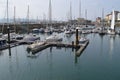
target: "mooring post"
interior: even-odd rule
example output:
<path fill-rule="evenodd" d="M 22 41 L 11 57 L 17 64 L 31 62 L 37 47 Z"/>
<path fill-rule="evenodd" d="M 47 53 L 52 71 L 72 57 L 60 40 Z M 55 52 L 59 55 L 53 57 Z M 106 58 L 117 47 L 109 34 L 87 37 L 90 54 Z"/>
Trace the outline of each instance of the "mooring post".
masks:
<path fill-rule="evenodd" d="M 10 45 L 10 29 L 11 28 L 7 27 L 8 35 L 8 39 L 9 51 L 9 56 L 11 56 L 11 52 Z"/>
<path fill-rule="evenodd" d="M 76 45 L 77 47 L 79 42 L 78 37 L 78 29 L 76 29 Z"/>
<path fill-rule="evenodd" d="M 74 41 L 72 41 L 72 51 L 74 51 Z"/>

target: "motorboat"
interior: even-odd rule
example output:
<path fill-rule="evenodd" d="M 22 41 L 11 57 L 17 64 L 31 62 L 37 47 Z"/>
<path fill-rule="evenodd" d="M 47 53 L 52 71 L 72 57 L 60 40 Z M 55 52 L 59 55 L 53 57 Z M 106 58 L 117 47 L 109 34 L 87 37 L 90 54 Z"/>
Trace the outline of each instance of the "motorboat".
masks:
<path fill-rule="evenodd" d="M 32 34 L 30 34 L 26 35 L 23 39 L 23 42 L 29 43 L 33 42 L 37 40 L 40 40 L 40 37 L 37 36 Z"/>
<path fill-rule="evenodd" d="M 38 40 L 36 41 L 32 44 L 27 46 L 27 49 L 32 49 L 37 48 L 45 44 L 45 42 L 40 42 L 42 41 Z"/>
<path fill-rule="evenodd" d="M 61 41 L 63 40 L 61 39 L 63 38 L 59 37 L 59 35 L 52 35 L 46 38 L 47 43 L 48 42 Z"/>
<path fill-rule="evenodd" d="M 32 33 L 39 33 L 40 32 L 39 29 L 35 28 L 33 30 L 32 28 Z"/>
<path fill-rule="evenodd" d="M 18 34 L 14 33 L 10 33 L 10 39 L 11 41 L 22 40 L 23 39 L 23 35 Z M 5 34 L 1 37 L 4 39 L 8 40 L 8 34 Z"/>
<path fill-rule="evenodd" d="M 88 41 L 90 40 L 84 37 L 82 37 L 79 39 L 79 43 L 86 43 L 84 42 Z"/>
<path fill-rule="evenodd" d="M 53 32 L 53 30 L 54 29 L 50 28 L 47 27 L 44 32 L 50 34 L 54 33 Z"/>
<path fill-rule="evenodd" d="M 43 28 L 40 28 L 39 31 L 40 33 L 44 33 L 45 32 Z"/>
<path fill-rule="evenodd" d="M 5 40 L 7 39 L 0 38 L 0 49 L 8 45 L 7 41 Z"/>
<path fill-rule="evenodd" d="M 67 30 L 66 29 L 65 34 L 72 34 L 73 33 L 72 30 Z"/>

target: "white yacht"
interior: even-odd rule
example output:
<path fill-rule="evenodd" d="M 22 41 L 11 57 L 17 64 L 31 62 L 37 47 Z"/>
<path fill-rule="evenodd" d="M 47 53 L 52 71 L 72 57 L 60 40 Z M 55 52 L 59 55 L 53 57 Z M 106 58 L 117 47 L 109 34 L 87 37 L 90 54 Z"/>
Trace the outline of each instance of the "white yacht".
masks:
<path fill-rule="evenodd" d="M 47 43 L 48 42 L 61 41 L 63 40 L 61 39 L 63 38 L 59 37 L 59 35 L 52 35 L 46 38 Z"/>
<path fill-rule="evenodd" d="M 34 44 L 28 45 L 27 49 L 31 49 L 39 47 L 45 44 L 45 42 L 42 42 L 38 40 L 33 43 Z"/>
<path fill-rule="evenodd" d="M 21 35 L 14 33 L 10 33 L 10 39 L 11 41 L 15 40 L 19 40 L 23 39 L 23 35 Z M 8 38 L 8 34 L 4 34 L 2 37 L 2 38 L 7 40 Z"/>
<path fill-rule="evenodd" d="M 82 37 L 79 39 L 79 43 L 86 43 L 84 42 L 89 41 L 89 39 Z"/>
<path fill-rule="evenodd" d="M 29 43 L 33 42 L 37 40 L 40 40 L 40 37 L 35 36 L 37 35 L 30 34 L 28 35 L 27 35 L 23 38 L 23 42 Z"/>
<path fill-rule="evenodd" d="M 66 30 L 65 33 L 66 34 L 72 34 L 73 32 L 71 29 L 70 30 Z"/>

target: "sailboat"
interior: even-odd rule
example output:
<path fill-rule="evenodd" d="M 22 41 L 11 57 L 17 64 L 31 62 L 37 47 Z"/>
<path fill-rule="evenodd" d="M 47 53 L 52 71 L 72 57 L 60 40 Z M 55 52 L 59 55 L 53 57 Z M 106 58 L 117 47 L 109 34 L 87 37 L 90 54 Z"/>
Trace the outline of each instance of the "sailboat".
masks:
<path fill-rule="evenodd" d="M 28 7 L 27 15 L 28 21 L 28 32 L 29 34 L 24 37 L 23 40 L 23 42 L 30 43 L 31 43 L 37 40 L 40 40 L 40 37 L 37 36 L 32 34 L 31 33 L 29 33 L 29 6 Z"/>
<path fill-rule="evenodd" d="M 115 35 L 116 34 L 115 31 L 115 14 L 113 9 L 112 15 L 111 26 L 109 30 L 108 28 L 108 34 Z"/>
<path fill-rule="evenodd" d="M 104 8 L 102 11 L 102 19 L 101 30 L 99 31 L 99 35 L 105 35 L 104 26 Z"/>
<path fill-rule="evenodd" d="M 14 28 L 13 32 L 10 32 L 10 38 L 11 42 L 14 41 L 23 39 L 23 35 L 17 34 L 16 29 L 16 25 L 15 12 L 16 7 L 14 7 Z M 8 38 L 8 34 L 4 34 L 2 37 L 2 38 L 7 40 Z"/>

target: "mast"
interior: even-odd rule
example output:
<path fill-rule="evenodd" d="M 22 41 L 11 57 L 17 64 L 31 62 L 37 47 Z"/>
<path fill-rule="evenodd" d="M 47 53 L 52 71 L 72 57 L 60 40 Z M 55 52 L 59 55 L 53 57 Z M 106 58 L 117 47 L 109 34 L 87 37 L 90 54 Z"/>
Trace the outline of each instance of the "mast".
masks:
<path fill-rule="evenodd" d="M 102 27 L 101 25 L 103 31 L 104 23 L 104 7 L 102 10 Z"/>
<path fill-rule="evenodd" d="M 72 20 L 72 6 L 70 1 L 70 20 Z"/>
<path fill-rule="evenodd" d="M 81 14 L 81 0 L 79 0 L 79 17 L 80 21 L 79 25 L 81 25 L 81 17 L 82 19 Z"/>
<path fill-rule="evenodd" d="M 14 5 L 14 29 L 15 33 L 17 33 L 16 30 L 16 7 Z"/>
<path fill-rule="evenodd" d="M 86 18 L 85 23 L 86 27 L 88 27 L 87 24 L 87 8 L 85 11 L 85 20 Z"/>
<path fill-rule="evenodd" d="M 79 18 L 81 18 L 81 0 L 79 0 Z"/>
<path fill-rule="evenodd" d="M 8 2 L 8 0 L 7 1 L 7 28 L 9 28 L 9 19 L 8 10 L 8 5 L 9 7 Z"/>
<path fill-rule="evenodd" d="M 49 22 L 50 26 L 52 22 L 52 9 L 51 0 L 49 0 Z"/>
<path fill-rule="evenodd" d="M 29 25 L 29 6 L 28 4 L 27 16 L 27 21 L 28 25 L 27 23 L 28 34 L 30 32 Z"/>

